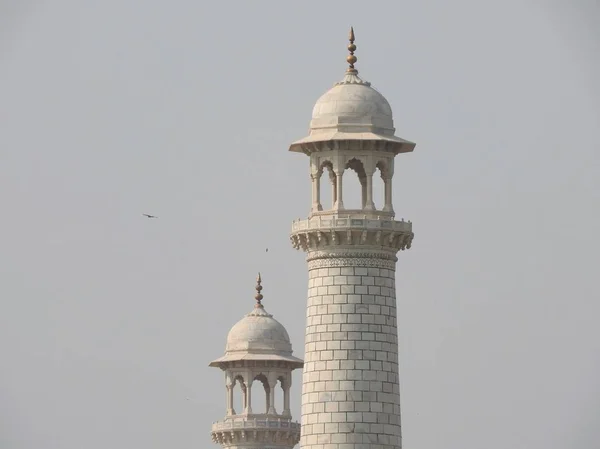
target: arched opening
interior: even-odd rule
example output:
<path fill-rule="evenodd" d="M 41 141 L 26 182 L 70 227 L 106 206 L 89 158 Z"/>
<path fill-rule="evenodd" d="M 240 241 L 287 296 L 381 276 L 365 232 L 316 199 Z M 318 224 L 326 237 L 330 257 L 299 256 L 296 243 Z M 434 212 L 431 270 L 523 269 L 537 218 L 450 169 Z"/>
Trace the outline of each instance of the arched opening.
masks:
<path fill-rule="evenodd" d="M 233 388 L 233 402 L 232 406 L 235 414 L 240 414 L 244 413 L 245 407 L 246 387 L 243 380 L 242 376 L 238 376 L 234 379 Z"/>
<path fill-rule="evenodd" d="M 385 204 L 385 187 L 384 178 L 386 175 L 386 171 L 387 169 L 385 165 L 381 160 L 376 165 L 377 170 L 374 174 L 373 179 L 373 199 L 375 206 L 376 210 L 382 210 Z"/>
<path fill-rule="evenodd" d="M 269 394 L 270 392 L 267 378 L 262 374 L 258 374 L 254 379 L 252 386 L 251 398 L 252 402 L 252 410 L 253 414 L 263 414 L 267 413 L 268 408 Z"/>
<path fill-rule="evenodd" d="M 345 209 L 359 210 L 364 208 L 366 199 L 366 173 L 362 162 L 359 159 L 353 158 L 347 162 L 343 176 L 343 201 Z"/>
<path fill-rule="evenodd" d="M 335 199 L 336 181 L 336 176 L 333 170 L 332 162 L 326 161 L 321 164 L 318 174 L 320 178 L 319 189 L 320 203 L 322 207 L 322 210 L 332 210 Z"/>
<path fill-rule="evenodd" d="M 284 396 L 285 380 L 283 377 L 279 377 L 277 381 L 277 388 L 275 388 L 275 407 L 277 411 L 280 416 L 285 411 L 284 404 Z"/>

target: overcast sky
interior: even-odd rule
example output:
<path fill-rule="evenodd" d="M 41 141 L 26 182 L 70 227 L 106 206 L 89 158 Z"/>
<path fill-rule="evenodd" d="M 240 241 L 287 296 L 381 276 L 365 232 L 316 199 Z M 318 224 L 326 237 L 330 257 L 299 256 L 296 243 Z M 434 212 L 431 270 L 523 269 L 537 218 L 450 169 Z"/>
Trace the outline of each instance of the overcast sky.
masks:
<path fill-rule="evenodd" d="M 304 255 L 292 249 L 288 236 L 293 219 L 307 216 L 311 202 L 308 157 L 286 151 L 290 143 L 306 135 L 314 101 L 344 75 L 348 26 L 355 25 L 359 73 L 387 97 L 394 111 L 397 135 L 418 143 L 415 152 L 396 158 L 394 200 L 397 216 L 414 221 L 414 248 L 400 254 L 397 269 L 403 435 L 405 449 L 540 449 L 591 448 L 600 446 L 600 267 L 600 83 L 600 8 L 597 1 L 301 1 L 222 2 L 145 0 L 3 1 L 0 5 L 0 443 L 1 449 L 147 449 L 212 447 L 209 427 L 226 413 L 223 373 L 207 364 L 222 354 L 228 329 L 252 308 L 256 271 L 262 271 L 266 309 L 288 328 L 297 356 L 303 356 L 307 277 Z M 300 374 L 296 375 L 292 396 L 294 417 L 300 421 Z M 157 220 L 144 219 L 142 213 L 159 215 Z"/>

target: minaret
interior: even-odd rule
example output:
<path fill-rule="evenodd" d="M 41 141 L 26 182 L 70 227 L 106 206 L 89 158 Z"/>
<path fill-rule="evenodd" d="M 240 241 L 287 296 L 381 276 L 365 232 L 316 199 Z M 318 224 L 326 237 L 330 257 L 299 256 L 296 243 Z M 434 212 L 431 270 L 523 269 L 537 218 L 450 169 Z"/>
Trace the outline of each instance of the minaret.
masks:
<path fill-rule="evenodd" d="M 312 207 L 308 218 L 293 222 L 291 238 L 294 247 L 307 252 L 309 279 L 305 352 L 302 392 L 302 433 L 300 443 L 303 449 L 325 449 L 401 448 L 401 438 L 395 271 L 397 251 L 410 248 L 413 237 L 411 221 L 395 220 L 392 199 L 392 184 L 395 155 L 413 151 L 415 144 L 395 136 L 392 112 L 388 101 L 367 82 L 360 78 L 356 69 L 354 33 L 351 28 L 347 71 L 343 79 L 321 97 L 314 106 L 309 136 L 292 144 L 289 151 L 303 153 L 309 157 L 312 183 Z M 361 209 L 344 209 L 342 180 L 349 169 L 357 172 L 362 189 Z M 323 209 L 320 199 L 321 179 L 326 169 L 331 183 L 333 203 L 330 210 Z M 382 205 L 373 200 L 372 179 L 378 169 L 386 187 Z"/>
<path fill-rule="evenodd" d="M 232 327 L 227 337 L 226 351 L 224 356 L 210 363 L 210 366 L 219 368 L 225 372 L 226 398 L 226 417 L 212 425 L 212 441 L 218 443 L 224 448 L 241 449 L 258 448 L 291 449 L 298 443 L 300 436 L 300 423 L 292 421 L 290 409 L 290 391 L 292 383 L 292 370 L 303 367 L 303 361 L 293 356 L 289 336 L 285 328 L 267 312 L 262 304 L 262 292 L 261 278 L 259 273 L 256 288 L 256 303 L 252 311 Z M 251 396 L 253 382 L 260 382 L 265 390 L 261 398 Z M 242 409 L 234 410 L 234 396 L 237 391 L 242 397 Z M 276 410 L 275 405 L 275 394 L 283 394 L 283 410 Z M 262 399 L 266 413 L 257 413 L 252 409 Z"/>

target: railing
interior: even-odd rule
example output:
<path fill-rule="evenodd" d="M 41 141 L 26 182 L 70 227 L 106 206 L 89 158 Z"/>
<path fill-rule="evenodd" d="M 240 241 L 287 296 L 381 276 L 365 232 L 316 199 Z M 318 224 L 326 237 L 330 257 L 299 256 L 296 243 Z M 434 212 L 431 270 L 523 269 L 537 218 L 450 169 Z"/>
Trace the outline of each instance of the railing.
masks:
<path fill-rule="evenodd" d="M 329 209 L 331 210 L 311 211 L 311 217 L 318 216 L 326 217 L 329 216 L 340 217 L 340 218 L 353 216 L 358 217 L 362 215 L 365 218 L 375 219 L 379 218 L 388 219 L 394 219 L 394 212 L 381 210 L 353 209 L 345 209 L 339 210 Z"/>
<path fill-rule="evenodd" d="M 256 418 L 252 419 L 234 418 L 213 423 L 212 428 L 213 431 L 248 429 L 272 429 L 279 430 L 281 429 L 300 430 L 300 423 L 284 419 L 267 419 L 269 418 L 262 419 Z"/>
<path fill-rule="evenodd" d="M 366 217 L 358 218 L 357 215 L 339 215 L 335 217 L 316 216 L 303 220 L 295 220 L 292 225 L 292 232 L 307 230 L 340 228 L 344 229 L 353 228 L 362 229 L 385 230 L 405 232 L 412 232 L 412 223 L 403 219 L 399 221 L 383 218 L 371 219 Z"/>

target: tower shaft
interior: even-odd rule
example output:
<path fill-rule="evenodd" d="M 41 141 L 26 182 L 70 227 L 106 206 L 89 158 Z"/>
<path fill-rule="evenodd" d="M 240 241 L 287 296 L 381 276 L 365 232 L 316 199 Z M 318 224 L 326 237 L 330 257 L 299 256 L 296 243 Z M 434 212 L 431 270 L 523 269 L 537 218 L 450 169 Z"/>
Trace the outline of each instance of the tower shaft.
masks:
<path fill-rule="evenodd" d="M 306 251 L 309 277 L 302 397 L 302 420 L 301 447 L 305 449 L 366 449 L 370 444 L 380 449 L 401 447 L 401 435 L 395 278 L 396 252 L 409 247 L 413 238 L 412 224 L 383 215 L 369 218 L 353 213 L 346 215 L 313 216 L 293 223 L 292 242 L 295 247 Z"/>
<path fill-rule="evenodd" d="M 390 253 L 352 249 L 329 250 L 310 253 L 308 257 L 309 286 L 302 399 L 302 425 L 301 448 L 351 448 L 366 447 L 354 445 L 375 444 L 380 448 L 401 447 L 400 406 L 398 375 L 398 354 L 395 285 L 395 257 Z"/>

